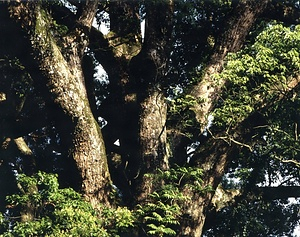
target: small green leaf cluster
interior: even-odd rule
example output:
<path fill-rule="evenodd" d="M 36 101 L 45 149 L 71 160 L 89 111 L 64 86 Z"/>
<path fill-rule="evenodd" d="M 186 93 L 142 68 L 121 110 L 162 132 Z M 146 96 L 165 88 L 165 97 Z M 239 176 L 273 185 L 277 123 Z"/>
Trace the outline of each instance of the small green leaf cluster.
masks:
<path fill-rule="evenodd" d="M 185 194 L 184 189 L 192 189 L 197 192 L 205 192 L 210 190 L 202 187 L 202 170 L 194 167 L 181 167 L 177 166 L 166 171 L 157 170 L 157 174 L 149 174 L 148 176 L 152 177 L 154 182 L 159 189 L 149 195 L 149 198 L 146 203 L 142 205 L 138 205 L 137 214 L 137 218 L 145 231 L 150 236 L 176 236 L 176 229 L 180 223 L 180 219 L 182 214 L 180 204 L 191 198 Z"/>
<path fill-rule="evenodd" d="M 298 25 L 292 28 L 286 27 L 281 24 L 273 23 L 267 25 L 266 29 L 261 32 L 256 38 L 254 44 L 246 46 L 243 50 L 238 53 L 228 55 L 225 67 L 221 74 L 216 76 L 216 79 L 226 81 L 226 87 L 217 107 L 214 114 L 214 120 L 217 126 L 224 127 L 237 124 L 258 108 L 277 98 L 288 91 L 288 85 L 292 78 L 299 73 L 300 63 L 300 26 Z"/>
<path fill-rule="evenodd" d="M 165 203 L 161 201 L 162 197 L 158 193 L 154 193 L 151 195 L 152 201 L 142 206 L 139 204 L 137 212 L 138 216 L 142 219 L 142 225 L 145 225 L 145 229 L 147 233 L 151 236 L 172 236 L 176 235 L 175 227 L 180 224 L 178 220 L 181 213 L 180 208 L 177 204 L 170 205 L 172 204 Z"/>
<path fill-rule="evenodd" d="M 195 113 L 193 112 L 193 108 L 198 104 L 203 102 L 193 96 L 186 94 L 180 94 L 173 98 L 168 101 L 169 103 L 169 111 L 170 115 L 169 122 L 172 123 L 172 121 L 176 121 L 180 120 L 182 124 L 180 125 L 186 130 L 185 133 L 186 136 L 192 138 L 192 133 L 194 132 L 190 131 L 190 130 L 198 126 L 199 126 L 195 119 Z"/>
<path fill-rule="evenodd" d="M 171 187 L 166 188 L 166 189 L 150 194 L 150 198 L 148 202 L 142 205 L 138 205 L 136 213 L 141 226 L 143 226 L 143 229 L 151 236 L 175 236 L 176 234 L 175 228 L 179 225 L 179 218 L 181 214 L 180 207 L 175 201 L 179 199 L 183 199 L 186 198 L 181 196 L 178 190 L 166 190 Z M 179 194 L 178 196 L 175 194 Z"/>
<path fill-rule="evenodd" d="M 0 235 L 3 236 L 91 236 L 101 236 L 105 237 L 114 236 L 126 231 L 128 228 L 133 226 L 134 218 L 130 211 L 126 208 L 120 207 L 116 209 L 104 207 L 100 207 L 97 210 L 92 207 L 91 204 L 85 201 L 80 194 L 69 188 L 60 189 L 56 175 L 40 172 L 31 177 L 23 175 L 18 175 L 18 184 L 21 190 L 19 194 L 10 195 L 7 199 L 10 210 L 8 215 L 4 216 L 0 216 Z M 18 216 L 27 211 L 35 214 L 33 220 L 22 221 Z"/>
<path fill-rule="evenodd" d="M 101 211 L 103 224 L 102 224 L 110 235 L 108 236 L 112 236 L 116 237 L 120 235 L 117 234 L 128 232 L 131 229 L 135 227 L 135 217 L 133 213 L 128 209 L 124 207 L 111 208 L 103 207 Z"/>
<path fill-rule="evenodd" d="M 180 166 L 175 166 L 175 168 L 172 168 L 166 171 L 159 171 L 159 175 L 156 177 L 163 180 L 166 184 L 170 184 L 178 187 L 185 188 L 187 187 L 193 189 L 194 191 L 203 192 L 207 191 L 207 187 L 203 187 L 202 184 L 202 176 L 203 174 L 202 169 L 195 167 L 186 166 L 178 167 Z"/>
<path fill-rule="evenodd" d="M 191 109 L 197 102 L 197 99 L 194 97 L 190 95 L 182 95 L 184 96 L 179 96 L 171 101 L 170 112 L 176 114 L 176 113 L 180 113 L 187 110 Z"/>
<path fill-rule="evenodd" d="M 58 24 L 54 19 L 52 22 L 51 30 L 52 29 L 54 35 L 57 36 L 55 35 L 60 36 L 58 35 L 63 36 L 67 34 L 69 30 L 67 26 L 66 25 L 62 25 Z"/>
<path fill-rule="evenodd" d="M 5 216 L 5 214 L 4 216 L 1 212 L 0 215 L 0 233 L 2 233 L 9 229 L 9 222 Z"/>

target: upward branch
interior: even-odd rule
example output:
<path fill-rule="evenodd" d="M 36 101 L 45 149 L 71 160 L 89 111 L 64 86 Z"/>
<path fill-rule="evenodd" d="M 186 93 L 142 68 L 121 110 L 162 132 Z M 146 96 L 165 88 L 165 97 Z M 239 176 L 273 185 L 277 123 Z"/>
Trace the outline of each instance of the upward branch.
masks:
<path fill-rule="evenodd" d="M 224 33 L 220 37 L 215 47 L 215 51 L 212 56 L 210 61 L 207 66 L 203 77 L 199 83 L 195 86 L 191 92 L 191 95 L 195 97 L 198 101 L 193 108 L 197 120 L 200 125 L 200 131 L 202 133 L 207 123 L 207 117 L 212 110 L 220 94 L 222 86 L 227 82 L 223 80 L 216 81 L 214 78 L 214 74 L 219 73 L 222 69 L 225 56 L 230 52 L 236 52 L 241 49 L 245 39 L 254 23 L 259 15 L 266 7 L 269 0 L 258 1 L 252 0 L 247 1 L 240 1 L 227 25 Z"/>

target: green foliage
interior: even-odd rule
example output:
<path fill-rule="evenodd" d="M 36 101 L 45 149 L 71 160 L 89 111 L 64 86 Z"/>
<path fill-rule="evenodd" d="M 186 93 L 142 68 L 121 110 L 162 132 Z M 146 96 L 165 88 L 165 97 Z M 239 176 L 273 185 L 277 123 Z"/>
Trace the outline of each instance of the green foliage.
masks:
<path fill-rule="evenodd" d="M 197 192 L 206 192 L 211 190 L 210 188 L 202 186 L 202 170 L 194 167 L 181 167 L 177 166 L 165 171 L 158 170 L 156 174 L 148 174 L 148 177 L 152 178 L 157 187 L 162 187 L 150 195 L 148 201 L 142 205 L 138 205 L 136 213 L 140 224 L 149 236 L 176 236 L 176 230 L 180 223 L 180 219 L 182 214 L 180 206 L 182 203 L 189 199 L 189 196 L 185 195 L 185 189 L 191 189 Z"/>
<path fill-rule="evenodd" d="M 120 208 L 115 209 L 104 207 L 99 207 L 99 210 L 95 210 L 88 202 L 84 201 L 80 194 L 69 188 L 65 189 L 60 189 L 58 183 L 56 175 L 39 172 L 32 177 L 22 175 L 18 175 L 18 183 L 21 189 L 21 193 L 12 195 L 7 198 L 10 209 L 9 215 L 5 217 L 0 216 L 0 228 L 2 236 L 94 236 L 117 236 L 132 227 L 134 223 L 134 218 L 130 211 L 126 208 Z M 12 214 L 24 212 L 28 206 L 32 207 L 30 211 L 35 213 L 34 219 L 30 221 L 22 222 Z M 8 223 L 12 226 L 8 228 Z"/>
<path fill-rule="evenodd" d="M 128 209 L 124 207 L 118 207 L 115 209 L 104 207 L 103 206 L 102 213 L 103 220 L 103 225 L 105 228 L 110 234 L 110 236 L 118 236 L 119 233 L 125 233 L 127 232 L 134 227 L 135 227 L 135 218 L 132 212 Z"/>
<path fill-rule="evenodd" d="M 9 229 L 9 222 L 1 212 L 0 214 L 0 233 L 2 233 Z"/>
<path fill-rule="evenodd" d="M 179 96 L 173 100 L 171 100 L 170 112 L 175 114 L 180 113 L 184 112 L 183 111 L 191 109 L 193 106 L 197 104 L 197 102 L 196 98 L 190 95 L 185 95 L 183 96 Z"/>
<path fill-rule="evenodd" d="M 212 227 L 205 232 L 205 236 L 291 236 L 299 218 L 297 216 L 299 202 L 291 203 L 286 200 L 266 201 L 252 192 L 258 186 L 269 186 L 292 185 L 298 184 L 299 180 L 300 149 L 298 140 L 299 104 L 298 87 L 291 91 L 290 82 L 299 75 L 300 57 L 300 29 L 299 25 L 288 27 L 273 22 L 264 25 L 265 28 L 260 30 L 253 42 L 238 53 L 228 55 L 224 70 L 216 79 L 223 80 L 227 82 L 214 114 L 214 122 L 217 127 L 230 133 L 230 129 L 243 121 L 250 135 L 247 142 L 251 142 L 253 151 L 243 150 L 233 159 L 230 165 L 230 170 L 224 179 L 225 186 L 241 189 L 248 194 L 236 200 L 235 204 L 224 208 L 214 216 Z M 251 117 L 252 121 L 244 120 Z"/>
<path fill-rule="evenodd" d="M 179 187 L 184 188 L 188 187 L 198 192 L 205 192 L 210 190 L 210 188 L 208 187 L 203 187 L 202 184 L 202 169 L 195 167 L 186 166 L 181 167 L 177 166 L 174 168 L 170 168 L 169 170 L 165 171 L 159 171 L 159 174 L 155 177 L 164 181 L 166 186 L 168 184 Z"/>
<path fill-rule="evenodd" d="M 237 188 L 245 190 L 249 194 L 242 197 L 233 206 L 229 206 L 220 211 L 214 219 L 214 226 L 205 232 L 206 236 L 292 236 L 293 231 L 299 223 L 298 210 L 299 212 L 299 200 L 298 198 L 290 202 L 289 199 L 267 200 L 258 196 L 255 190 L 258 183 L 260 187 L 277 186 L 293 186 L 298 185 L 299 181 L 300 147 L 298 136 L 299 131 L 298 127 L 299 119 L 299 95 L 292 95 L 286 97 L 274 106 L 265 111 L 265 125 L 253 128 L 253 136 L 258 140 L 254 147 L 254 152 L 244 151 L 239 154 L 231 165 L 231 171 L 227 174 L 227 178 L 238 181 L 238 185 L 228 184 L 229 188 Z M 226 217 L 226 223 L 223 221 Z"/>
<path fill-rule="evenodd" d="M 253 45 L 247 47 L 239 53 L 228 55 L 225 68 L 218 78 L 228 82 L 219 105 L 214 114 L 215 122 L 218 127 L 228 127 L 233 126 L 243 120 L 250 114 L 261 106 L 273 100 L 279 96 L 286 93 L 288 89 L 288 84 L 293 76 L 299 73 L 300 63 L 300 26 L 298 25 L 292 28 L 286 27 L 280 24 L 273 23 L 268 25 L 265 30 L 257 36 Z"/>
<path fill-rule="evenodd" d="M 182 124 L 181 125 L 185 130 L 185 136 L 190 138 L 192 139 L 193 138 L 193 134 L 194 128 L 199 126 L 196 121 L 195 118 L 195 114 L 192 109 L 195 105 L 201 103 L 201 99 L 197 99 L 191 95 L 179 94 L 180 95 L 175 95 L 174 98 L 171 98 L 168 100 L 169 104 L 169 115 L 170 113 L 169 123 L 172 123 L 172 121 L 176 121 L 180 120 Z"/>
<path fill-rule="evenodd" d="M 201 178 L 202 172 L 200 169 L 189 167 L 178 167 L 165 171 L 158 171 L 153 181 L 163 183 L 160 189 L 150 195 L 148 201 L 142 205 L 138 205 L 137 210 L 133 213 L 126 208 L 120 207 L 114 209 L 101 206 L 96 210 L 77 193 L 70 188 L 60 189 L 56 175 L 40 172 L 31 177 L 22 174 L 18 174 L 17 181 L 20 192 L 7 197 L 9 212 L 7 215 L 0 214 L 0 231 L 1 236 L 102 236 L 118 236 L 122 233 L 125 233 L 139 225 L 146 231 L 149 236 L 172 236 L 176 235 L 176 230 L 180 223 L 181 213 L 180 203 L 190 198 L 184 195 L 183 189 L 186 188 L 201 192 L 207 191 L 201 186 L 202 182 Z M 33 220 L 22 221 L 19 216 L 27 214 L 26 211 L 34 214 Z"/>
<path fill-rule="evenodd" d="M 191 115 L 193 114 L 191 108 L 198 103 L 199 103 L 196 98 L 190 95 L 179 95 L 174 98 L 175 99 L 170 99 L 169 102 L 169 110 L 172 116 L 176 117 L 180 117 L 185 116 L 185 121 L 184 125 L 185 127 L 189 127 L 193 126 L 195 122 L 194 121 Z"/>
<path fill-rule="evenodd" d="M 55 20 L 53 20 L 52 25 L 52 30 L 54 35 L 60 36 L 60 37 L 65 35 L 67 34 L 69 30 L 67 26 L 66 25 L 62 25 L 58 24 Z"/>
<path fill-rule="evenodd" d="M 154 193 L 150 195 L 150 201 L 142 205 L 138 205 L 136 213 L 141 225 L 150 236 L 172 236 L 176 235 L 176 231 L 174 230 L 179 224 L 179 220 L 181 213 L 179 205 L 175 201 L 179 199 L 183 199 L 186 198 L 181 196 L 178 190 L 168 190 L 162 187 L 162 190 Z M 178 196 L 175 194 L 179 194 Z"/>
<path fill-rule="evenodd" d="M 278 201 L 276 200 L 272 201 L 256 200 L 254 201 L 245 197 L 242 201 L 233 206 L 225 207 L 214 219 L 214 228 L 210 229 L 205 232 L 205 236 L 209 237 L 222 236 L 240 236 L 244 237 L 251 236 L 293 236 L 293 232 L 296 225 L 299 223 L 298 212 L 299 203 L 293 203 Z"/>

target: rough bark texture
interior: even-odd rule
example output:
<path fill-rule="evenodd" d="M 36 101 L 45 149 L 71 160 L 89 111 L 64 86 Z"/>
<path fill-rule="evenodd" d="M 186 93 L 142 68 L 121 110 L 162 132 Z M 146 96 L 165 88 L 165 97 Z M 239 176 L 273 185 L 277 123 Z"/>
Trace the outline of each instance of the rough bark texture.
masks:
<path fill-rule="evenodd" d="M 109 88 L 110 94 L 101 106 L 102 110 L 102 115 L 108 122 L 107 126 L 103 129 L 111 162 L 111 168 L 116 168 L 114 176 L 116 183 L 128 200 L 132 202 L 133 194 L 139 189 L 142 193 L 143 174 L 152 171 L 156 168 L 167 169 L 166 131 L 165 127 L 167 111 L 163 89 L 161 85 L 165 75 L 169 51 L 171 46 L 170 41 L 172 25 L 172 3 L 165 3 L 147 2 L 146 32 L 141 50 L 140 23 L 136 17 L 138 10 L 138 4 L 124 1 L 117 1 L 109 3 L 111 18 L 111 32 L 105 37 L 95 30 L 92 31 L 91 40 L 91 47 L 96 50 L 95 55 L 108 73 L 110 80 Z M 121 146 L 117 148 L 113 144 L 118 138 Z M 119 17 L 120 14 L 127 17 Z"/>
<path fill-rule="evenodd" d="M 138 132 L 139 142 L 139 171 L 137 185 L 137 192 L 136 199 L 140 201 L 144 200 L 153 189 L 152 182 L 143 174 L 155 172 L 155 168 L 163 170 L 168 168 L 167 137 L 166 129 L 167 107 L 163 85 L 167 70 L 167 64 L 169 57 L 171 41 L 173 6 L 172 1 L 160 2 L 146 2 L 146 15 L 144 43 L 141 52 L 131 60 L 130 66 L 132 69 L 131 77 L 135 80 L 138 87 L 137 99 L 140 105 L 139 118 L 139 128 Z"/>
<path fill-rule="evenodd" d="M 209 187 L 215 190 L 221 179 L 225 171 L 229 156 L 232 154 L 234 147 L 230 147 L 228 144 L 223 141 L 217 140 L 212 140 L 209 144 L 209 148 L 204 150 L 206 152 L 199 152 L 195 157 L 201 158 L 197 161 L 203 169 L 203 187 Z M 185 202 L 184 209 L 185 214 L 183 218 L 183 222 L 181 225 L 181 231 L 178 236 L 201 236 L 206 217 L 206 213 L 211 203 L 211 200 L 214 194 L 213 192 L 198 193 L 190 189 L 185 189 L 184 194 L 191 197 L 191 201 Z"/>
<path fill-rule="evenodd" d="M 125 204 L 130 207 L 147 200 L 148 195 L 155 190 L 152 180 L 146 173 L 155 174 L 156 169 L 167 170 L 170 166 L 169 161 L 168 144 L 166 124 L 167 118 L 166 90 L 165 86 L 170 84 L 167 74 L 172 32 L 173 1 L 146 1 L 144 6 L 146 10 L 146 30 L 143 42 L 140 36 L 139 4 L 135 2 L 121 1 L 112 1 L 107 5 L 109 9 L 111 32 L 105 36 L 95 29 L 90 30 L 97 7 L 97 1 L 72 2 L 78 7 L 77 14 L 70 14 L 69 9 L 59 6 L 44 6 L 42 2 L 32 2 L 12 3 L 11 12 L 27 32 L 38 67 L 38 73 L 34 73 L 35 66 L 31 71 L 35 83 L 44 84 L 48 93 L 58 109 L 58 113 L 54 115 L 64 143 L 68 148 L 69 156 L 75 165 L 75 172 L 66 175 L 73 183 L 73 187 L 83 192 L 88 201 L 95 205 L 100 203 L 109 205 L 110 173 L 117 187 L 121 190 Z M 225 57 L 228 53 L 240 50 L 253 24 L 262 12 L 267 15 L 266 6 L 270 1 L 241 0 L 232 11 L 224 29 L 216 41 L 213 53 L 200 82 L 189 92 L 198 102 L 193 108 L 199 129 L 196 140 L 201 142 L 188 165 L 202 168 L 204 173 L 202 178 L 204 187 L 217 188 L 230 160 L 241 147 L 225 139 L 207 138 L 202 142 L 200 137 L 207 123 L 207 117 L 212 111 L 226 82 L 214 79 L 214 74 L 221 72 Z M 187 188 L 182 191 L 191 198 L 181 207 L 184 214 L 178 236 L 200 236 L 215 192 L 200 192 Z M 108 96 L 101 106 L 100 112 L 88 102 L 94 99 L 92 81 L 86 83 L 86 79 L 82 65 L 82 57 L 87 46 L 92 49 L 95 57 L 105 69 L 109 77 Z M 170 139 L 175 158 L 177 165 L 187 165 L 187 147 L 192 141 L 185 138 L 179 130 L 180 135 L 168 134 Z M 2 146 L 14 141 L 18 149 L 26 155 L 31 156 L 31 152 L 22 139 L 15 134 L 7 137 Z M 55 25 L 51 19 L 50 8 L 55 10 L 55 14 L 60 14 L 59 18 L 69 29 L 66 33 L 55 32 Z M 279 20 L 299 13 L 290 8 L 279 8 L 273 7 L 269 13 L 272 18 L 280 11 Z M 283 194 L 272 189 L 257 191 L 267 199 L 273 197 L 283 198 Z M 103 130 L 106 150 L 100 128 L 93 117 L 103 116 L 109 122 Z M 231 127 L 235 135 L 243 141 L 241 126 Z M 289 83 L 289 90 L 299 86 L 299 76 Z M 258 96 L 258 110 L 269 105 Z M 7 169 L 7 161 L 0 160 L 0 170 Z M 6 94 L 0 91 L 0 103 L 6 100 Z M 299 189 L 292 189 L 295 195 L 299 195 Z M 118 138 L 120 146 L 113 145 Z M 292 190 L 279 187 L 279 191 Z M 110 172 L 106 161 L 109 157 Z M 30 214 L 30 208 L 23 214 Z M 28 129 L 22 129 L 24 135 Z M 228 135 L 221 132 L 220 136 Z"/>
<path fill-rule="evenodd" d="M 151 93 L 149 97 L 144 100 L 141 105 L 141 112 L 140 116 L 142 120 L 139 137 L 140 137 L 141 146 L 142 150 L 144 166 L 147 171 L 153 171 L 160 166 L 163 170 L 168 168 L 168 160 L 166 146 L 166 129 L 167 107 L 165 102 L 165 98 L 162 92 L 157 89 Z"/>
<path fill-rule="evenodd" d="M 222 69 L 225 56 L 230 52 L 237 52 L 242 46 L 246 37 L 248 34 L 253 24 L 256 20 L 258 16 L 265 8 L 269 0 L 260 1 L 260 2 L 250 0 L 248 1 L 241 1 L 235 9 L 231 18 L 226 26 L 225 31 L 218 39 L 215 46 L 215 51 L 212 56 L 210 61 L 207 66 L 203 77 L 199 83 L 195 86 L 191 92 L 191 95 L 195 97 L 198 101 L 198 102 L 193 109 L 196 115 L 196 118 L 200 125 L 200 131 L 202 131 L 207 124 L 207 118 L 211 111 L 220 93 L 222 88 L 226 82 L 222 80 L 216 80 L 213 75 L 219 73 Z"/>
<path fill-rule="evenodd" d="M 108 195 L 110 188 L 110 177 L 107 166 L 105 148 L 100 129 L 91 112 L 86 91 L 82 69 L 81 62 L 84 50 L 88 43 L 88 34 L 95 14 L 97 9 L 97 1 L 87 1 L 80 11 L 80 14 L 73 30 L 61 40 L 55 39 L 51 30 L 52 19 L 46 9 L 39 3 L 24 3 L 18 4 L 11 8 L 13 15 L 19 19 L 24 28 L 30 27 L 29 32 L 33 50 L 37 57 L 39 69 L 47 80 L 45 82 L 50 93 L 55 103 L 65 115 L 66 120 L 65 131 L 66 135 L 72 138 L 69 151 L 69 155 L 75 162 L 79 176 L 79 188 L 90 202 L 94 205 L 101 203 L 109 204 Z M 65 121 L 57 121 L 60 123 Z"/>
<path fill-rule="evenodd" d="M 138 13 L 139 6 L 137 2 L 117 1 L 109 2 L 110 18 L 110 31 L 106 36 L 93 28 L 91 32 L 91 42 L 89 46 L 95 52 L 95 56 L 107 73 L 110 81 L 108 88 L 109 94 L 105 100 L 101 105 L 100 116 L 106 120 L 107 124 L 103 129 L 103 135 L 106 142 L 106 146 L 111 174 L 114 182 L 118 187 L 122 193 L 124 202 L 130 206 L 133 204 L 132 183 L 137 175 L 139 166 L 138 163 L 138 113 L 137 88 L 135 81 L 129 77 L 130 71 L 128 66 L 131 59 L 139 53 L 141 49 L 140 24 Z M 121 145 L 117 146 L 114 144 L 117 140 Z"/>
<path fill-rule="evenodd" d="M 260 2 L 254 1 L 241 1 L 236 7 L 224 33 L 220 37 L 215 46 L 215 50 L 207 67 L 204 75 L 200 82 L 194 87 L 190 94 L 199 101 L 193 109 L 196 115 L 196 119 L 200 125 L 200 132 L 203 132 L 206 125 L 208 116 L 212 110 L 222 88 L 226 81 L 215 80 L 214 75 L 222 70 L 223 61 L 228 52 L 237 52 L 243 44 L 246 37 L 259 14 L 263 11 L 267 4 L 268 0 Z M 229 161 L 229 156 L 233 148 L 223 141 L 213 141 L 207 149 L 211 151 L 205 154 L 201 154 L 201 162 L 197 163 L 204 170 L 203 185 L 216 189 Z M 191 197 L 192 202 L 186 202 L 185 211 L 186 215 L 184 223 L 181 227 L 182 229 L 181 236 L 201 236 L 206 216 L 206 212 L 213 196 L 211 192 L 201 195 L 197 193 L 187 190 L 186 194 Z"/>
<path fill-rule="evenodd" d="M 167 115 L 167 108 L 164 96 L 162 92 L 157 89 L 150 93 L 150 95 L 141 103 L 140 124 L 139 134 L 140 142 L 141 163 L 140 178 L 141 180 L 137 190 L 138 194 L 137 199 L 140 202 L 145 200 L 149 194 L 155 190 L 155 187 L 154 187 L 150 177 L 142 176 L 146 173 L 155 173 L 157 169 L 165 170 L 169 168 L 168 161 L 169 156 L 167 148 L 166 123 Z"/>

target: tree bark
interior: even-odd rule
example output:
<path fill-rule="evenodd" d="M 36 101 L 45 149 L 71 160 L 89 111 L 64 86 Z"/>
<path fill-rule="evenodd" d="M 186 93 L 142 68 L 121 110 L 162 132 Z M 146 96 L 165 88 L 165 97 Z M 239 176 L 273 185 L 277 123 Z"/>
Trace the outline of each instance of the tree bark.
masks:
<path fill-rule="evenodd" d="M 145 173 L 153 173 L 157 169 L 163 170 L 168 169 L 168 157 L 166 125 L 167 115 L 167 107 L 163 85 L 167 70 L 167 65 L 171 48 L 171 35 L 173 23 L 172 19 L 173 13 L 173 5 L 172 1 L 160 2 L 162 1 L 153 1 L 145 3 L 146 12 L 144 41 L 141 52 L 131 60 L 130 65 L 131 72 L 130 77 L 135 81 L 137 88 L 137 100 L 139 105 L 138 136 L 139 141 L 138 146 L 138 159 L 139 171 L 135 181 L 136 189 L 136 198 L 139 202 L 143 201 L 154 188 L 149 177 L 144 176 Z"/>
<path fill-rule="evenodd" d="M 64 114 L 61 126 L 62 136 L 68 143 L 70 157 L 74 160 L 79 176 L 79 188 L 90 202 L 95 205 L 102 203 L 109 205 L 110 176 L 107 165 L 104 144 L 100 129 L 90 108 L 81 61 L 87 44 L 95 51 L 95 55 L 105 68 L 110 78 L 109 96 L 102 105 L 104 118 L 108 120 L 105 136 L 109 157 L 113 159 L 121 157 L 121 161 L 112 162 L 112 166 L 116 164 L 116 168 L 111 171 L 118 181 L 122 191 L 134 192 L 138 202 L 143 202 L 155 188 L 150 179 L 143 175 L 147 173 L 155 173 L 156 168 L 165 170 L 169 168 L 169 158 L 166 128 L 167 112 L 164 83 L 167 72 L 167 66 L 170 49 L 172 26 L 172 1 L 168 2 L 155 1 L 146 3 L 146 32 L 143 47 L 136 36 L 140 33 L 135 31 L 133 35 L 129 35 L 132 29 L 137 29 L 137 5 L 119 1 L 110 3 L 112 32 L 105 38 L 93 29 L 91 37 L 92 42 L 89 44 L 88 36 L 97 7 L 97 1 L 88 1 L 83 4 L 76 4 L 79 8 L 75 17 L 77 25 L 70 25 L 69 33 L 59 39 L 55 34 L 49 12 L 39 3 L 16 3 L 12 8 L 12 12 L 28 31 L 41 74 L 40 78 L 35 77 L 35 82 L 47 84 L 47 89 L 58 107 L 60 112 Z M 221 72 L 225 56 L 230 52 L 237 52 L 242 46 L 247 35 L 258 16 L 265 8 L 269 1 L 241 0 L 235 9 L 222 35 L 217 40 L 213 54 L 201 81 L 191 91 L 191 95 L 199 102 L 193 107 L 201 135 L 207 123 L 207 118 L 213 109 L 226 82 L 214 79 L 214 74 Z M 189 164 L 204 169 L 203 186 L 217 187 L 234 152 L 241 147 L 212 138 L 207 142 L 202 144 Z M 184 215 L 180 236 L 201 236 L 207 210 L 211 203 L 214 192 L 202 193 L 186 188 L 183 193 L 192 198 L 183 205 Z M 125 23 L 119 16 L 127 13 L 134 20 L 133 24 Z M 121 149 L 116 149 L 113 144 L 119 138 Z M 190 141 L 177 144 L 186 144 Z M 30 30 L 34 26 L 34 31 Z"/>
<path fill-rule="evenodd" d="M 220 35 L 216 42 L 215 49 L 210 61 L 207 66 L 203 77 L 199 83 L 191 90 L 191 95 L 195 97 L 198 102 L 193 108 L 197 120 L 200 125 L 200 132 L 202 132 L 207 124 L 207 119 L 221 93 L 221 88 L 225 85 L 226 81 L 222 80 L 216 80 L 214 75 L 219 73 L 222 69 L 225 57 L 229 53 L 237 52 L 242 46 L 246 37 L 257 18 L 266 7 L 269 0 L 265 0 L 258 2 L 254 0 L 241 0 L 234 11 L 233 15 L 229 20 L 224 33 Z"/>
<path fill-rule="evenodd" d="M 203 187 L 209 187 L 213 190 L 216 190 L 226 170 L 227 166 L 237 155 L 241 149 L 248 149 L 252 150 L 251 144 L 248 144 L 250 135 L 246 132 L 245 128 L 249 129 L 252 127 L 263 126 L 263 121 L 255 119 L 256 114 L 251 114 L 239 124 L 231 129 L 232 134 L 234 134 L 234 139 L 223 132 L 216 136 L 212 136 L 207 143 L 197 149 L 189 164 L 191 165 L 203 168 Z M 202 232 L 203 227 L 209 207 L 213 205 L 212 201 L 215 194 L 214 192 L 203 193 L 203 194 L 196 193 L 188 189 L 185 190 L 185 195 L 191 197 L 191 201 L 187 201 L 184 206 L 185 213 L 182 231 L 179 236 L 200 236 Z M 262 197 L 267 200 L 281 199 L 298 196 L 299 192 L 299 187 L 289 187 L 281 186 L 279 187 L 262 187 L 255 190 L 255 194 Z M 272 92 L 277 96 L 272 103 L 277 102 L 284 99 L 294 91 L 299 90 L 299 75 L 296 75 L 295 78 L 290 78 L 290 82 L 288 84 L 288 89 L 283 93 Z M 258 112 L 266 109 L 273 105 L 257 99 L 257 112 Z"/>
<path fill-rule="evenodd" d="M 144 173 L 151 172 L 157 167 L 164 169 L 168 167 L 167 160 L 166 137 L 166 131 L 165 126 L 167 114 L 167 109 L 163 89 L 161 85 L 166 71 L 166 65 L 171 46 L 170 41 L 172 25 L 172 3 L 158 3 L 159 7 L 153 2 L 146 3 L 146 31 L 142 48 L 140 48 L 142 41 L 136 42 L 137 39 L 141 40 L 140 23 L 136 16 L 138 13 L 138 4 L 117 1 L 110 3 L 111 31 L 106 37 L 107 41 L 99 41 L 99 37 L 93 37 L 100 33 L 92 30 L 92 45 L 93 49 L 97 49 L 95 54 L 97 58 L 107 71 L 110 79 L 109 89 L 111 93 L 105 101 L 102 106 L 104 112 L 103 117 L 108 120 L 108 125 L 103 129 L 108 135 L 107 137 L 111 144 L 118 138 L 120 142 L 119 152 L 122 158 L 122 163 L 120 168 L 124 170 L 126 176 L 121 179 L 117 173 L 116 183 L 123 186 L 120 180 L 128 180 L 129 193 L 140 192 L 144 189 L 142 178 Z M 113 64 L 107 64 L 106 59 L 102 64 L 101 54 L 106 54 L 108 61 Z M 119 17 L 120 13 L 126 17 Z M 153 12 L 159 8 L 159 12 Z M 135 199 L 141 199 L 139 196 Z"/>
<path fill-rule="evenodd" d="M 197 104 L 193 107 L 196 117 L 196 119 L 200 126 L 200 133 L 202 133 L 207 124 L 207 119 L 213 108 L 221 92 L 221 88 L 225 85 L 226 81 L 222 80 L 216 80 L 213 75 L 221 72 L 225 56 L 230 52 L 237 52 L 242 46 L 253 24 L 259 15 L 266 7 L 268 0 L 258 2 L 250 0 L 248 1 L 240 1 L 227 25 L 223 34 L 219 38 L 215 46 L 215 50 L 207 66 L 203 77 L 199 83 L 192 89 L 191 94 L 197 100 Z M 209 153 L 201 154 L 200 162 L 196 165 L 204 170 L 203 183 L 203 187 L 207 186 L 216 189 L 224 173 L 229 160 L 230 155 L 234 150 L 234 146 L 230 146 L 225 141 L 214 141 L 206 148 Z M 201 194 L 186 190 L 186 195 L 191 196 L 191 201 L 187 201 L 184 207 L 185 213 L 184 221 L 181 227 L 181 231 L 180 236 L 201 236 L 206 216 L 206 212 L 211 202 L 213 196 L 212 192 Z M 200 145 L 200 149 L 204 148 Z"/>
<path fill-rule="evenodd" d="M 100 203 L 109 204 L 108 194 L 110 190 L 110 177 L 107 164 L 104 143 L 102 137 L 101 131 L 91 112 L 87 95 L 85 85 L 81 64 L 81 60 L 85 49 L 88 44 L 88 36 L 94 16 L 97 10 L 98 1 L 86 1 L 78 11 L 77 20 L 72 30 L 63 38 L 59 39 L 55 38 L 55 33 L 51 27 L 53 23 L 50 14 L 40 2 L 33 2 L 14 4 L 11 8 L 12 13 L 21 23 L 24 28 L 28 30 L 32 48 L 38 62 L 38 66 L 42 78 L 34 78 L 35 82 L 45 84 L 53 100 L 66 119 L 57 123 L 64 122 L 65 136 L 71 140 L 69 155 L 74 161 L 79 175 L 79 185 L 76 189 L 82 191 L 88 201 L 89 201 L 95 206 Z"/>
<path fill-rule="evenodd" d="M 216 189 L 224 173 L 230 157 L 236 148 L 235 146 L 231 146 L 225 142 L 221 140 L 216 140 L 212 139 L 207 149 L 203 149 L 203 151 L 199 151 L 195 156 L 196 163 L 203 168 L 202 186 L 214 190 Z M 201 236 L 206 217 L 206 213 L 211 203 L 214 192 L 212 191 L 207 192 L 205 191 L 202 193 L 186 188 L 183 193 L 191 199 L 186 201 L 183 206 L 184 213 L 183 220 L 180 226 L 181 230 L 178 236 Z"/>
<path fill-rule="evenodd" d="M 137 150 L 138 144 L 138 113 L 137 88 L 135 82 L 129 77 L 130 71 L 128 66 L 131 59 L 139 53 L 141 49 L 141 37 L 139 13 L 139 3 L 135 2 L 119 1 L 114 1 L 109 3 L 110 24 L 110 32 L 106 35 L 92 28 L 90 47 L 95 53 L 95 57 L 101 64 L 107 73 L 109 78 L 108 95 L 101 105 L 100 110 L 100 116 L 106 120 L 107 124 L 103 129 L 103 135 L 106 143 L 109 165 L 114 183 L 118 187 L 122 194 L 124 202 L 130 206 L 133 204 L 132 181 L 138 172 L 137 160 L 138 154 Z M 119 146 L 113 144 L 118 140 Z"/>

